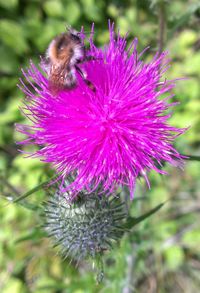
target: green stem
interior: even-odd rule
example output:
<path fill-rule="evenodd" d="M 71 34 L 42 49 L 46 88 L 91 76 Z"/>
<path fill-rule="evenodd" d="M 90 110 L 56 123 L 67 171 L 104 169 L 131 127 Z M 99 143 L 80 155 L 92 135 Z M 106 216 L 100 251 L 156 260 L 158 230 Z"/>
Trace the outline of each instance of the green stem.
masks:
<path fill-rule="evenodd" d="M 97 273 L 97 277 L 96 279 L 98 284 L 99 284 L 103 281 L 104 277 L 104 270 L 103 261 L 103 257 L 102 253 L 99 253 L 96 258 Z"/>
<path fill-rule="evenodd" d="M 164 1 L 159 1 L 158 6 L 158 19 L 159 23 L 158 38 L 158 50 L 159 56 L 162 52 L 164 47 L 166 31 L 166 14 L 165 5 Z"/>

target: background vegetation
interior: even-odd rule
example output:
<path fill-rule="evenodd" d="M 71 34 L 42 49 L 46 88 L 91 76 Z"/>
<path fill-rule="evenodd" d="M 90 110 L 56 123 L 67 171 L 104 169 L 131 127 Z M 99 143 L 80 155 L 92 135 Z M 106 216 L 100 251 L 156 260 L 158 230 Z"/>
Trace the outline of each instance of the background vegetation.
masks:
<path fill-rule="evenodd" d="M 199 222 L 200 200 L 200 163 L 195 160 L 187 160 L 184 171 L 166 166 L 170 176 L 162 177 L 153 173 L 149 175 L 153 186 L 148 191 L 144 181 L 138 182 L 135 201 L 129 203 L 132 216 L 137 216 L 166 199 L 170 199 L 159 212 L 135 228 L 132 233 L 124 237 L 120 245 L 115 247 L 113 251 L 106 256 L 106 269 L 104 282 L 97 286 L 90 263 L 84 262 L 77 267 L 67 261 L 63 261 L 50 244 L 37 230 L 42 221 L 36 206 L 42 202 L 45 196 L 41 190 L 28 197 L 24 201 L 14 204 L 8 202 L 48 179 L 48 167 L 36 159 L 26 159 L 17 149 L 15 142 L 21 138 L 14 128 L 15 122 L 23 122 L 23 118 L 19 111 L 24 95 L 17 89 L 16 85 L 21 74 L 20 68 L 28 65 L 30 58 L 36 62 L 44 52 L 50 40 L 57 34 L 65 30 L 66 23 L 79 30 L 83 24 L 86 31 L 90 30 L 91 22 L 95 21 L 96 33 L 96 43 L 100 46 L 108 40 L 107 19 L 112 19 L 123 34 L 129 30 L 129 38 L 138 37 L 140 50 L 149 45 L 152 46 L 145 56 L 149 58 L 156 50 L 168 49 L 173 62 L 168 74 L 168 78 L 181 77 L 188 77 L 187 80 L 177 82 L 174 99 L 182 102 L 176 108 L 171 124 L 182 127 L 191 126 L 185 135 L 177 139 L 177 147 L 180 152 L 194 156 L 200 154 L 200 58 L 200 0 L 151 0 L 129 0 L 125 1 L 91 0 L 0 0 L 0 34 L 1 38 L 0 53 L 0 86 L 1 90 L 0 103 L 0 224 L 0 289 L 2 293 L 48 292 L 56 293 L 61 292 L 87 293 L 94 292 L 111 293 L 109 292 L 171 293 L 176 292 L 195 293 L 200 292 L 200 237 Z"/>

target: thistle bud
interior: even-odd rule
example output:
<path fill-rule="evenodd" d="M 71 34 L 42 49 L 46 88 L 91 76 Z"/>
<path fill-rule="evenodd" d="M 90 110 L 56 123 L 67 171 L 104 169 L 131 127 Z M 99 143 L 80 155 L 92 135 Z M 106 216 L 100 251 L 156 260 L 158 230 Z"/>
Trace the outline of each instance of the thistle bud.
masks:
<path fill-rule="evenodd" d="M 80 193 L 74 202 L 70 202 L 66 197 L 66 194 L 61 194 L 61 190 L 57 190 L 54 195 L 50 197 L 45 206 L 46 223 L 45 228 L 49 236 L 53 238 L 54 246 L 60 246 L 61 252 L 64 257 L 69 257 L 74 260 L 78 261 L 89 257 L 98 258 L 103 252 L 111 249 L 113 243 L 119 240 L 123 235 L 125 230 L 123 226 L 124 221 L 126 218 L 126 214 L 124 210 L 124 203 L 122 203 L 119 197 L 108 197 L 101 195 L 100 197 L 96 192 L 89 194 Z M 67 193 L 68 199 L 70 197 Z"/>

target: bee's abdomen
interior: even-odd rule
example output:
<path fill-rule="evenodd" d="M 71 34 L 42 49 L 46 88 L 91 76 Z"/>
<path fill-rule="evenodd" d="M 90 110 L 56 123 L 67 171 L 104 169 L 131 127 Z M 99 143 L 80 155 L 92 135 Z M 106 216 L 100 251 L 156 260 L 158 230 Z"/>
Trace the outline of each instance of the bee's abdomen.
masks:
<path fill-rule="evenodd" d="M 49 80 L 50 84 L 50 88 L 57 91 L 60 90 L 67 88 L 69 88 L 70 89 L 75 87 L 76 85 L 76 78 L 74 70 L 70 69 L 69 66 L 64 66 L 61 68 L 62 67 L 53 68 L 50 73 Z"/>

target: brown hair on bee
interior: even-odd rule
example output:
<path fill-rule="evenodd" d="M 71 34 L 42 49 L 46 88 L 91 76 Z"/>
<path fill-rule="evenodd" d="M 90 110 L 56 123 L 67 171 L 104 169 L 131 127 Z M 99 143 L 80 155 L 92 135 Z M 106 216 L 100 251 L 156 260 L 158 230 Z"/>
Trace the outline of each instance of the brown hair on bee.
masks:
<path fill-rule="evenodd" d="M 77 84 L 76 70 L 80 75 L 84 81 L 91 89 L 91 90 L 95 91 L 95 87 L 87 78 L 87 76 L 78 65 L 78 64 L 95 59 L 91 56 L 86 56 L 85 48 L 79 32 L 78 32 L 73 29 L 69 28 L 67 32 L 59 35 L 52 40 L 46 52 L 47 70 L 50 85 L 50 89 L 54 92 L 67 88 L 68 89 L 73 89 Z"/>

